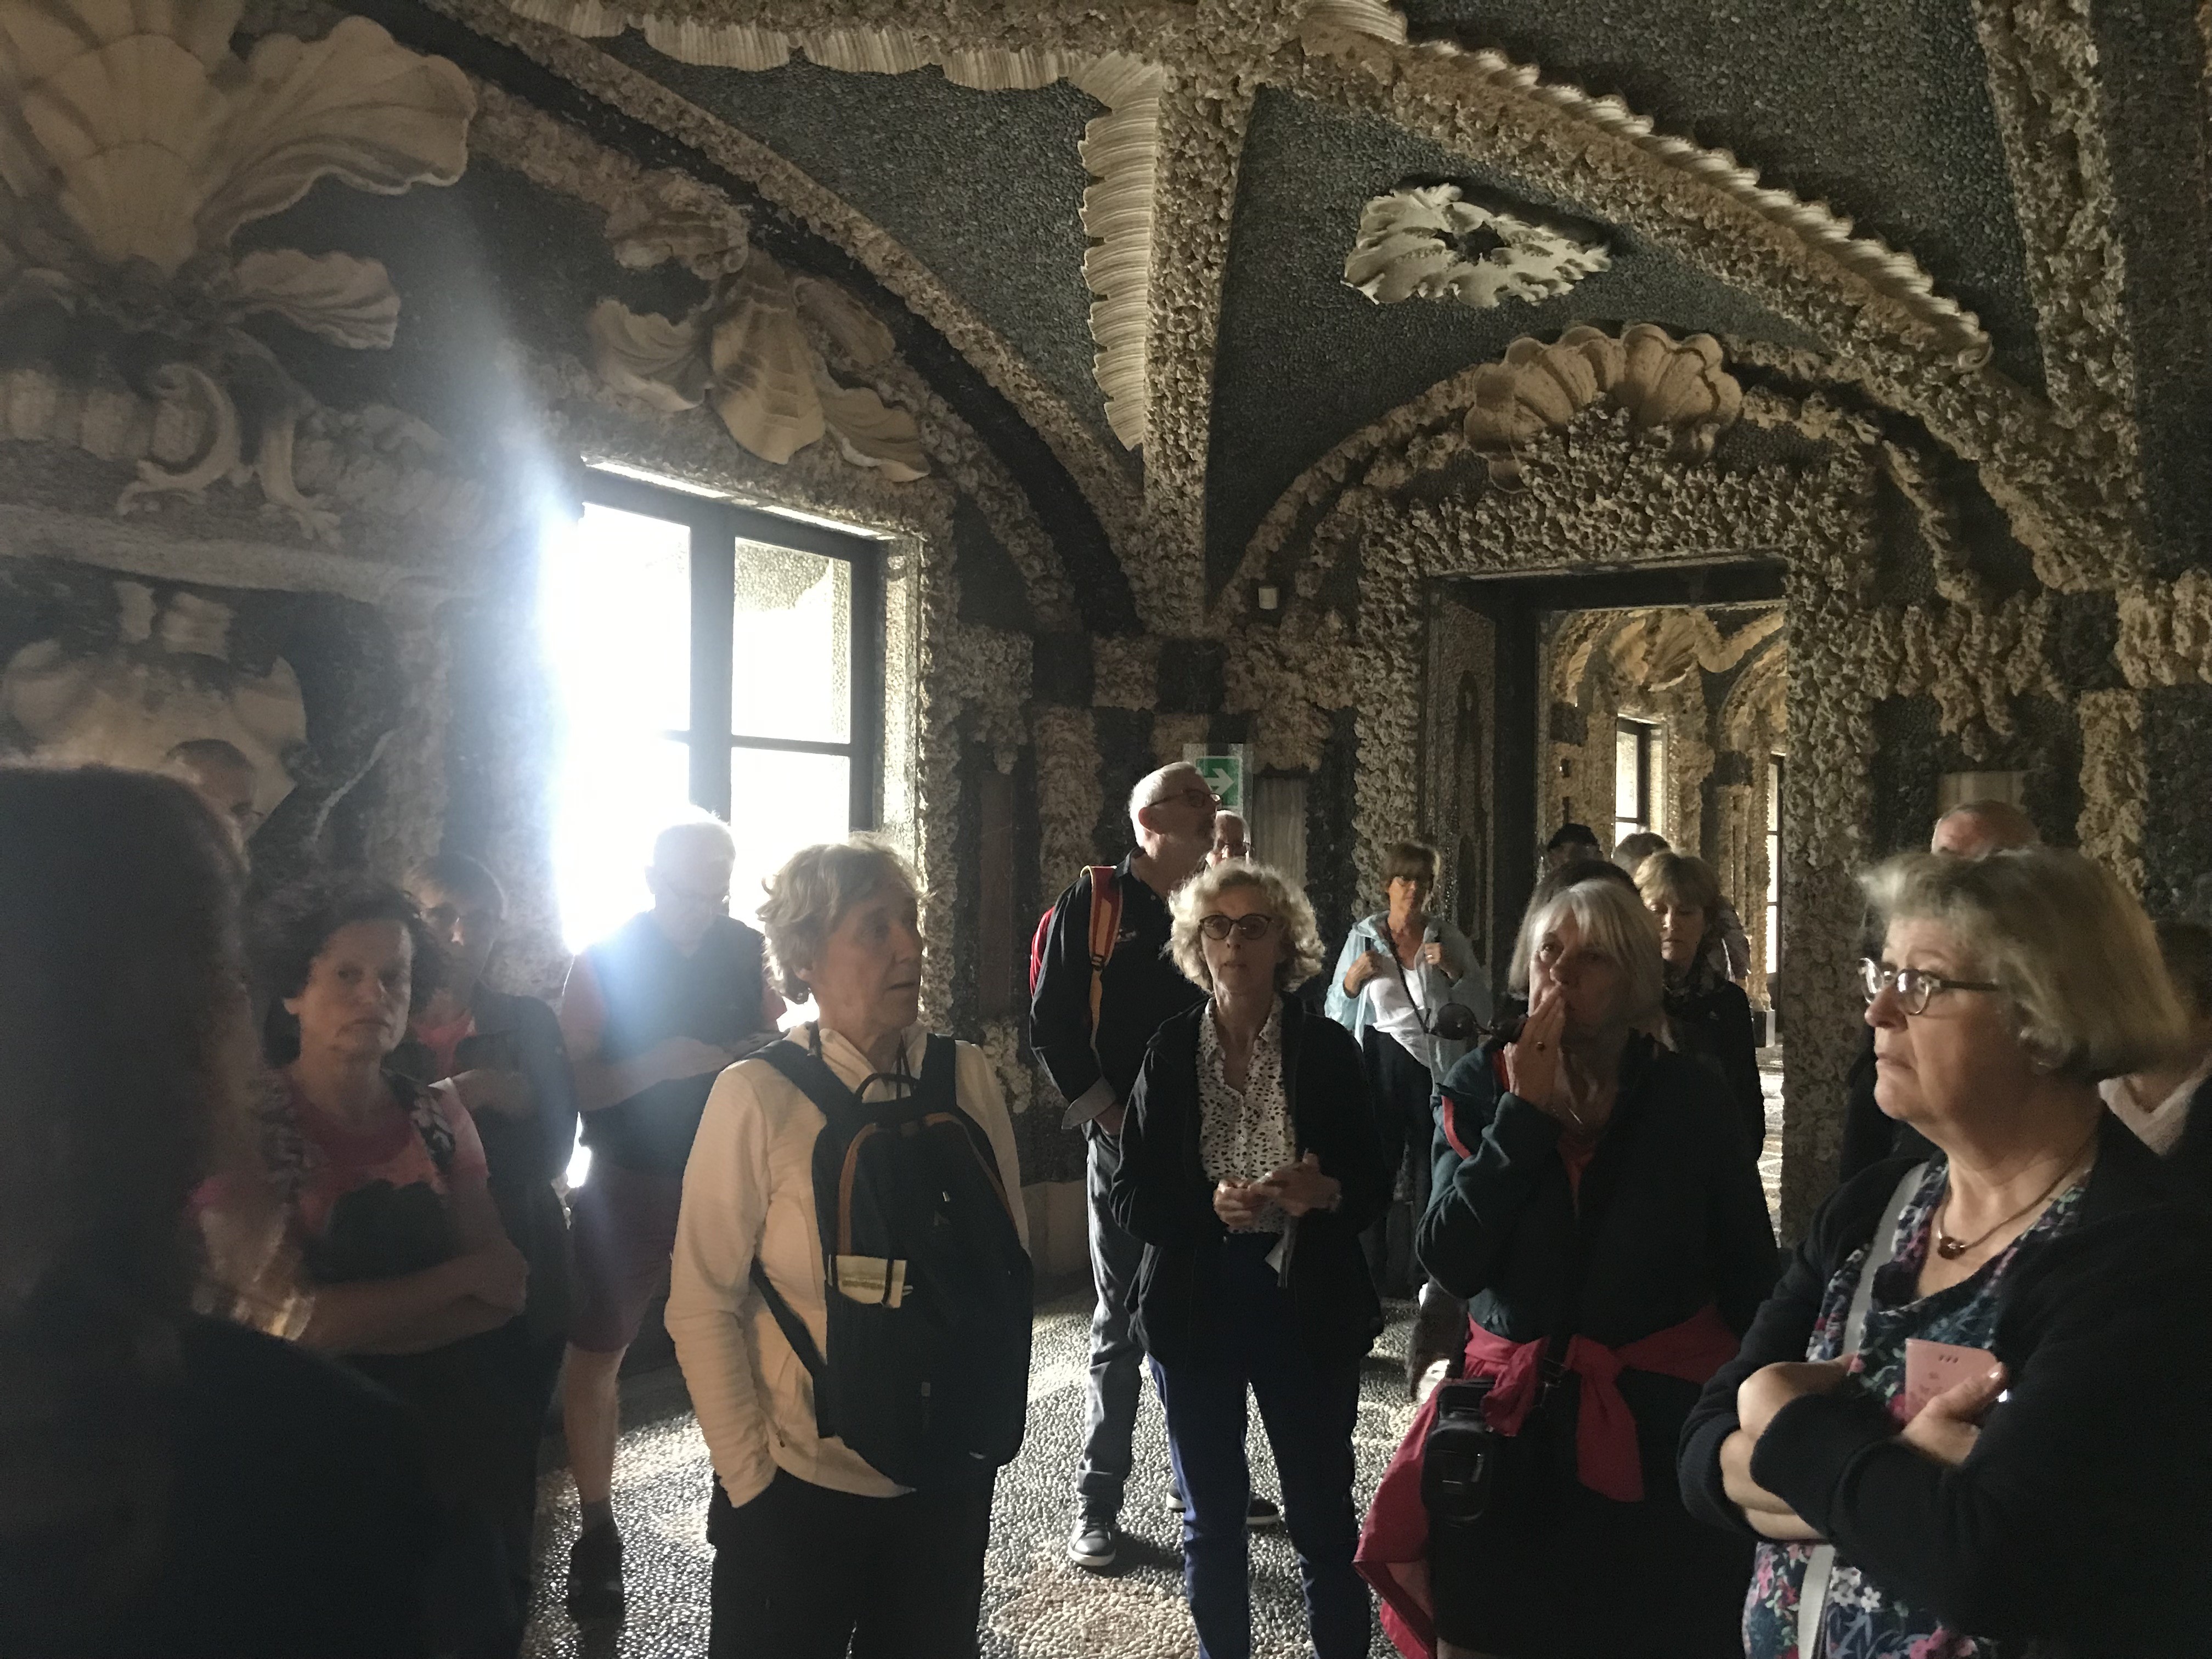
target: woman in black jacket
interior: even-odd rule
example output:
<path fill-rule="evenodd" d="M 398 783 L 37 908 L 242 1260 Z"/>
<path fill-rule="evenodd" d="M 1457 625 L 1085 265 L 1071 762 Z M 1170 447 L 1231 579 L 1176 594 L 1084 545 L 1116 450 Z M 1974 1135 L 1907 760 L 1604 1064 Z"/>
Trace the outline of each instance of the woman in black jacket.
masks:
<path fill-rule="evenodd" d="M 1435 1198 L 1417 1238 L 1421 1263 L 1449 1291 L 1471 1299 L 1466 1373 L 1492 1380 L 1483 1415 L 1508 1438 L 1503 1478 L 1478 1526 L 1432 1528 L 1429 1553 L 1431 1612 L 1440 1652 L 1566 1659 L 1715 1659 L 1731 1654 L 1752 1555 L 1747 1544 L 1698 1526 L 1682 1509 L 1672 1470 L 1676 1437 L 1705 1379 L 1727 1360 L 1774 1279 L 1774 1248 L 1762 1193 L 1729 1104 L 1707 1068 L 1662 1047 L 1662 969 L 1655 927 L 1636 893 L 1591 880 L 1532 908 L 1522 927 L 1532 1010 L 1515 1042 L 1467 1057 L 1446 1080 L 1442 1097 Z"/>
<path fill-rule="evenodd" d="M 1754 1161 L 1760 1156 L 1766 1135 L 1765 1103 L 1758 1067 L 1756 1031 L 1747 996 L 1717 965 L 1726 959 L 1719 944 L 1725 905 L 1713 870 L 1700 859 L 1662 851 L 1644 860 L 1635 872 L 1637 887 L 1657 923 L 1667 984 L 1665 1002 L 1675 1048 L 1715 1067 L 1738 1112 L 1744 1145 Z"/>
<path fill-rule="evenodd" d="M 1207 1003 L 1165 1022 L 1151 1043 L 1129 1102 L 1110 1200 L 1115 1218 L 1145 1243 L 1133 1319 L 1165 1409 L 1174 1466 L 1184 1496 L 1185 1579 L 1203 1659 L 1249 1659 L 1250 1647 L 1245 1391 L 1256 1397 L 1281 1479 L 1285 1525 L 1299 1555 L 1316 1659 L 1365 1659 L 1372 1623 L 1367 1593 L 1354 1571 L 1353 1448 L 1360 1366 L 1383 1322 L 1358 1237 L 1389 1201 L 1389 1181 L 1365 1093 L 1358 1052 L 1343 1028 L 1285 992 L 1320 968 L 1320 945 L 1311 908 L 1274 870 L 1240 861 L 1203 871 L 1176 895 L 1171 951 L 1180 969 L 1211 994 Z"/>
<path fill-rule="evenodd" d="M 1713 1377 L 1683 1437 L 1681 1484 L 1698 1513 L 1762 1544 L 1744 1625 L 1750 1659 L 2016 1659 L 2032 1650 L 2094 1659 L 2201 1651 L 2212 1524 L 2212 1382 L 2199 1357 L 2212 1316 L 2212 1281 L 2194 1205 L 2148 1150 L 2100 1107 L 2097 1078 L 2139 1068 L 2179 1040 L 2182 1020 L 2142 910 L 2103 870 L 2075 854 L 2033 848 L 1967 860 L 1911 854 L 1884 867 L 1868 884 L 1887 926 L 1882 961 L 1865 964 L 1882 1110 L 1923 1133 L 1936 1153 L 1879 1164 L 1831 1197 L 1735 1362 Z"/>

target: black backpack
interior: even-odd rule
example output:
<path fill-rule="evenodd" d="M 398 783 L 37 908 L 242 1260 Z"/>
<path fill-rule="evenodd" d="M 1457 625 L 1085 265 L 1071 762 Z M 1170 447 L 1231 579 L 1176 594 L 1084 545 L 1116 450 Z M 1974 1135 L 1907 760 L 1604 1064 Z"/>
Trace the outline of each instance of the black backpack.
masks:
<path fill-rule="evenodd" d="M 812 1158 L 827 1305 L 827 1355 L 756 1260 L 750 1276 L 812 1380 L 818 1432 L 838 1438 L 891 1481 L 921 1489 L 976 1480 L 1012 1460 L 1025 1430 L 1032 1310 L 1032 1270 L 1010 1207 L 1021 1198 L 1005 1190 L 988 1137 L 956 1103 L 954 1040 L 931 1035 L 920 1078 L 904 1098 L 864 1103 L 817 1054 L 790 1042 L 775 1043 L 758 1055 L 804 1092 L 825 1117 Z"/>

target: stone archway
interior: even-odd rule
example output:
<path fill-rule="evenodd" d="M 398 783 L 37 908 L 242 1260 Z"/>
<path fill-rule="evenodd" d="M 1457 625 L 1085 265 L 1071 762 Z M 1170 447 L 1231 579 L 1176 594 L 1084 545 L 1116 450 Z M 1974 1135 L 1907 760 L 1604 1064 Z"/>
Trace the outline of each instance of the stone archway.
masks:
<path fill-rule="evenodd" d="M 1423 755 L 1436 745 L 1421 693 L 1430 584 L 1441 578 L 1650 569 L 1740 558 L 1780 562 L 1792 646 L 1786 679 L 1778 651 L 1758 683 L 1791 697 L 1784 801 L 1784 944 L 1792 968 L 1782 989 L 1794 1072 L 1784 1133 L 1784 1226 L 1800 1230 L 1832 1180 L 1856 1001 L 1850 967 L 1860 914 L 1855 875 L 1869 857 L 1875 703 L 1879 696 L 1934 691 L 1949 730 L 2005 718 L 2008 702 L 2045 660 L 2039 596 L 1995 600 L 1960 584 L 1956 596 L 1886 606 L 1877 589 L 1886 532 L 1879 496 L 1914 459 L 1868 420 L 1842 413 L 1820 390 L 1738 384 L 1715 342 L 1676 342 L 1656 329 L 1559 342 L 1584 362 L 1639 345 L 1655 362 L 1552 400 L 1516 393 L 1501 423 L 1498 364 L 1446 381 L 1344 446 L 1296 485 L 1255 540 L 1245 568 L 1287 589 L 1280 620 L 1256 625 L 1233 586 L 1216 606 L 1231 643 L 1231 706 L 1249 714 L 1258 746 L 1279 765 L 1316 765 L 1338 711 L 1347 711 L 1355 754 L 1355 878 L 1370 888 L 1382 844 L 1423 817 Z M 1741 884 L 1756 873 L 1764 848 L 1748 784 L 1723 818 Z M 1906 493 L 1927 544 L 1941 546 L 1940 509 Z M 1515 348 L 1556 383 L 1559 346 Z M 1501 425 L 1518 488 L 1496 485 Z"/>

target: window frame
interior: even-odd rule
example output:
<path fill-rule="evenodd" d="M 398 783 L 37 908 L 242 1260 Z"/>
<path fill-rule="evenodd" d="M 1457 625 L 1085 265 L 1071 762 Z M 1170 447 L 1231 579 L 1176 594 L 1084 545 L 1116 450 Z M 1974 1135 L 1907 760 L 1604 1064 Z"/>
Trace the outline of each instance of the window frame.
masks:
<path fill-rule="evenodd" d="M 885 545 L 873 537 L 595 468 L 586 468 L 576 492 L 580 501 L 684 526 L 689 532 L 690 675 L 688 727 L 664 734 L 684 744 L 689 757 L 689 794 L 693 804 L 728 822 L 732 811 L 732 757 L 738 749 L 844 757 L 848 762 L 848 820 L 853 831 L 879 829 L 884 738 L 884 692 Z M 739 732 L 732 728 L 737 549 L 741 541 L 845 562 L 849 566 L 851 588 L 850 706 L 847 741 L 778 738 Z"/>
<path fill-rule="evenodd" d="M 1782 801 L 1787 757 L 1781 753 L 1769 752 L 1767 780 L 1767 819 L 1764 839 L 1769 872 L 1766 900 L 1765 973 L 1778 976 L 1782 970 L 1780 928 L 1781 911 Z"/>
<path fill-rule="evenodd" d="M 1629 716 L 1615 715 L 1615 801 L 1613 818 L 1615 846 L 1630 834 L 1645 832 L 1666 833 L 1655 801 L 1653 756 L 1662 740 L 1660 726 L 1656 722 Z M 1621 817 L 1618 810 L 1619 739 L 1624 736 L 1633 737 L 1636 757 L 1636 795 L 1638 816 L 1632 818 Z"/>

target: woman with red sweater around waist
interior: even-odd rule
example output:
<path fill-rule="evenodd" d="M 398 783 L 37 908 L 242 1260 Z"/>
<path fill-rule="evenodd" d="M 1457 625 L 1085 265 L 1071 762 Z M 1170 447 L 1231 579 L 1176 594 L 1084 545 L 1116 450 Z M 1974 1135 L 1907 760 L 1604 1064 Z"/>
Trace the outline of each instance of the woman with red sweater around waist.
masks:
<path fill-rule="evenodd" d="M 1480 1414 L 1501 1443 L 1480 1521 L 1422 1528 L 1417 1461 L 1427 1412 L 1378 1496 L 1362 1562 L 1394 1610 L 1394 1635 L 1425 1635 L 1439 1655 L 1510 1659 L 1717 1659 L 1741 1652 L 1737 1625 L 1751 1564 L 1745 1543 L 1703 1527 L 1684 1510 L 1674 1473 L 1674 1445 L 1704 1380 L 1727 1361 L 1775 1279 L 1776 1251 L 1759 1181 L 1725 1088 L 1703 1066 L 1664 1048 L 1663 973 L 1655 925 L 1633 891 L 1607 881 L 1577 884 L 1530 908 L 1516 957 L 1531 1010 L 1516 1040 L 1469 1054 L 1447 1076 L 1440 1099 L 1435 1197 L 1416 1237 L 1420 1263 L 1442 1285 L 1471 1303 L 1464 1375 L 1490 1382 Z"/>

